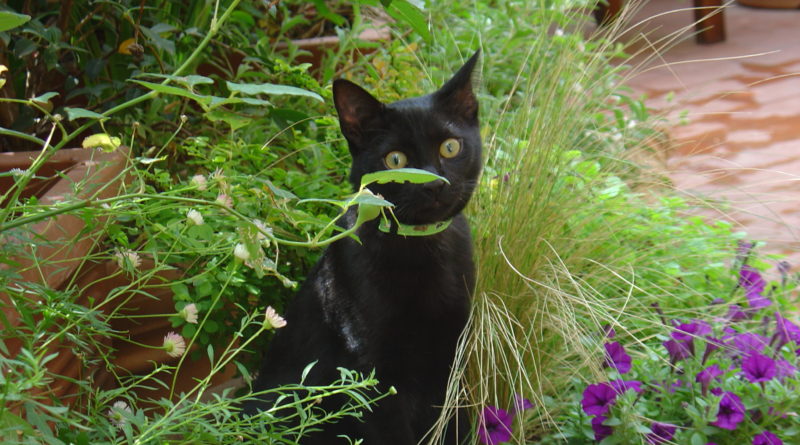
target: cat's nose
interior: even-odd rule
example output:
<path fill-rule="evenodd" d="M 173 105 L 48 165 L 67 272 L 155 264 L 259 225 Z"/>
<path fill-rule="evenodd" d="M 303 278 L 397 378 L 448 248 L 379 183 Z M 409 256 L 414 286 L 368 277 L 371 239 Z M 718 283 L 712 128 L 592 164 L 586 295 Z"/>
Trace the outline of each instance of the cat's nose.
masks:
<path fill-rule="evenodd" d="M 446 184 L 444 180 L 438 179 L 433 181 L 429 182 L 423 184 L 423 189 L 428 193 L 434 196 L 438 196 Z"/>

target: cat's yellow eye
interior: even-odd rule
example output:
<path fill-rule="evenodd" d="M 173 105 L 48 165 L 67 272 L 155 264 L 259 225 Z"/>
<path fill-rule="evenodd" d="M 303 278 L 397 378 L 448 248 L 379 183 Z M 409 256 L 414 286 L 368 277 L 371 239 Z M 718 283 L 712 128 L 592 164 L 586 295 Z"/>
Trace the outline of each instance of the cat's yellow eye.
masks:
<path fill-rule="evenodd" d="M 460 142 L 456 139 L 452 138 L 447 138 L 440 146 L 440 153 L 442 157 L 448 158 L 452 158 L 456 156 L 460 152 L 461 148 Z"/>
<path fill-rule="evenodd" d="M 387 167 L 391 169 L 397 169 L 405 167 L 407 164 L 407 158 L 405 154 L 399 151 L 392 151 L 385 156 L 384 161 Z"/>

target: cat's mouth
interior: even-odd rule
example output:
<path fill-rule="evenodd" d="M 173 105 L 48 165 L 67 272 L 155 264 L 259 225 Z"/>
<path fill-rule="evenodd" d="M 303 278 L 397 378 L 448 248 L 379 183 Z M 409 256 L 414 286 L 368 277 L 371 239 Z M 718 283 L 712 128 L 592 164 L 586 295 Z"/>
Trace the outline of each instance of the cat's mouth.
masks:
<path fill-rule="evenodd" d="M 445 196 L 439 196 L 437 197 L 427 197 L 416 199 L 412 204 L 398 206 L 396 213 L 399 221 L 405 224 L 417 225 L 426 224 L 432 224 L 452 219 L 458 213 L 457 204 L 455 199 L 449 199 Z"/>

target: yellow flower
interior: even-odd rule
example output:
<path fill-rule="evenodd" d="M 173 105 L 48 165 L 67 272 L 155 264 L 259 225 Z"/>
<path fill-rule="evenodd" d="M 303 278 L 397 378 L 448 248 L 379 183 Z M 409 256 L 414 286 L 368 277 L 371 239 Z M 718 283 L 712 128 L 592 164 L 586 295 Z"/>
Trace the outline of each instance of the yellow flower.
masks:
<path fill-rule="evenodd" d="M 277 329 L 285 327 L 287 325 L 287 321 L 276 312 L 275 309 L 270 306 L 267 306 L 265 313 L 264 327 L 269 330 L 272 329 Z"/>
<path fill-rule="evenodd" d="M 167 353 L 170 357 L 179 357 L 183 355 L 186 349 L 186 345 L 185 341 L 182 336 L 174 332 L 170 332 L 164 337 L 164 341 L 162 347 Z"/>

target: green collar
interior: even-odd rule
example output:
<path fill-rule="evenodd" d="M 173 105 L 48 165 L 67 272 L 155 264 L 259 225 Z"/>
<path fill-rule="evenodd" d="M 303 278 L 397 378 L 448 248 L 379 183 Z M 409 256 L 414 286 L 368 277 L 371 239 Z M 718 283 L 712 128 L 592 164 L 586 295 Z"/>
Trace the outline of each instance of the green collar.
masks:
<path fill-rule="evenodd" d="M 396 234 L 404 236 L 427 236 L 436 234 L 441 232 L 448 228 L 452 221 L 453 220 L 447 220 L 430 224 L 418 225 L 408 225 L 396 222 L 397 225 Z M 378 227 L 381 232 L 388 233 L 394 233 L 388 219 L 384 217 L 381 220 Z"/>

